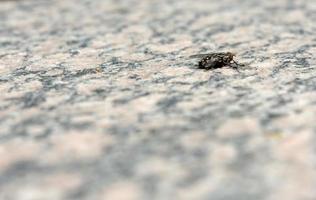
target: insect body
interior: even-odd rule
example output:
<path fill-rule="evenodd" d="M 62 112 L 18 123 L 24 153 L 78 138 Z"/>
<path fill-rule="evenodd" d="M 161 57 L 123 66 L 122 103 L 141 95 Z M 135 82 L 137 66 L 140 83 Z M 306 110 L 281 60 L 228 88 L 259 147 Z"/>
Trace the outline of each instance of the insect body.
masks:
<path fill-rule="evenodd" d="M 239 65 L 236 61 L 232 60 L 235 55 L 234 53 L 228 52 L 219 52 L 221 53 L 216 53 L 202 54 L 194 55 L 190 57 L 196 57 L 201 58 L 201 59 L 198 64 L 198 67 L 202 69 L 211 69 L 220 68 L 226 66 L 233 67 L 231 68 L 237 69 Z"/>

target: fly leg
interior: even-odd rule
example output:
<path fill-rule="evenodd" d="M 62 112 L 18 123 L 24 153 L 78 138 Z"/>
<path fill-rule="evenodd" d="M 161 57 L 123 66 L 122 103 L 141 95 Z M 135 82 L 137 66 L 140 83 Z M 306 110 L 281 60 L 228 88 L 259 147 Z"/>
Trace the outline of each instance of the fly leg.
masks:
<path fill-rule="evenodd" d="M 245 66 L 245 64 L 240 64 L 238 63 L 234 60 L 233 59 L 231 64 L 233 65 L 230 65 L 231 67 L 239 72 L 238 67 Z"/>
<path fill-rule="evenodd" d="M 238 63 L 234 60 L 232 60 L 235 65 L 238 66 L 246 66 L 244 64 L 240 64 Z"/>
<path fill-rule="evenodd" d="M 240 65 L 236 62 L 234 61 L 233 60 L 231 64 L 230 62 L 228 66 L 232 68 L 238 72 L 240 72 L 238 68 L 239 66 Z"/>
<path fill-rule="evenodd" d="M 239 68 L 238 70 L 238 65 L 234 64 L 236 65 L 230 65 L 230 67 L 231 67 L 235 70 L 240 73 Z"/>

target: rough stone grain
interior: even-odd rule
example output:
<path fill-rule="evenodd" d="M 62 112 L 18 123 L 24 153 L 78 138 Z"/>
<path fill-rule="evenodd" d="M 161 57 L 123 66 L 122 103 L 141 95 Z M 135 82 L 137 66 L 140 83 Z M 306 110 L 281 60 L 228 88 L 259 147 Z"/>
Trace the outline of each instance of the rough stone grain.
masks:
<path fill-rule="evenodd" d="M 163 199 L 258 200 L 316 200 L 316 158 L 315 154 L 316 110 L 316 0 L 234 0 L 181 0 L 108 0 L 104 1 L 82 0 L 26 0 L 0 2 L 0 200 L 34 200 Z M 190 54 L 229 51 L 237 53 L 236 61 L 247 64 L 237 72 L 229 67 L 208 71 L 196 69 L 197 60 L 189 59 Z"/>

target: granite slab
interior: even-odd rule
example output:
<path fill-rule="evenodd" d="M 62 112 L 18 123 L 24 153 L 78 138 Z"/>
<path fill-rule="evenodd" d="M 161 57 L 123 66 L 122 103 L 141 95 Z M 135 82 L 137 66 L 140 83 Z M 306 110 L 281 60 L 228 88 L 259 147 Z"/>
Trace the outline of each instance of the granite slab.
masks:
<path fill-rule="evenodd" d="M 103 1 L 81 0 L 22 0 L 18 1 L 0 1 L 0 200 L 92 200 L 96 199 L 125 200 L 145 199 L 230 200 L 316 200 L 316 67 L 316 2 L 312 0 L 234 0 L 181 0 L 109 0 Z M 237 71 L 228 67 L 212 70 L 201 70 L 196 67 L 198 60 L 189 58 L 194 54 L 225 51 L 236 52 L 236 61 L 246 64 Z"/>

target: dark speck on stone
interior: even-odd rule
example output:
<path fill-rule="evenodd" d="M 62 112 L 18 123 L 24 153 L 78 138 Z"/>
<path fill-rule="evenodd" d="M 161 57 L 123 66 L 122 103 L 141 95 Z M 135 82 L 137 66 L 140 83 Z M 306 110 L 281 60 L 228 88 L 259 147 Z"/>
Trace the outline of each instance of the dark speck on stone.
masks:
<path fill-rule="evenodd" d="M 121 63 L 120 62 L 118 58 L 116 57 L 112 57 L 111 59 L 111 63 L 114 65 Z"/>
<path fill-rule="evenodd" d="M 45 101 L 45 98 L 43 93 L 41 92 L 30 92 L 26 93 L 23 97 L 24 106 L 22 107 L 27 108 L 28 108 L 36 106 Z"/>

